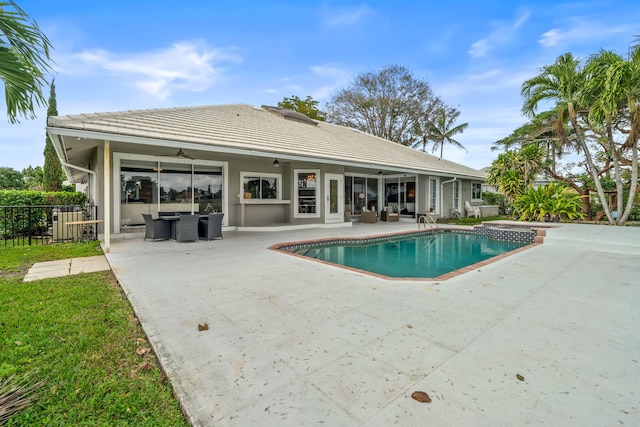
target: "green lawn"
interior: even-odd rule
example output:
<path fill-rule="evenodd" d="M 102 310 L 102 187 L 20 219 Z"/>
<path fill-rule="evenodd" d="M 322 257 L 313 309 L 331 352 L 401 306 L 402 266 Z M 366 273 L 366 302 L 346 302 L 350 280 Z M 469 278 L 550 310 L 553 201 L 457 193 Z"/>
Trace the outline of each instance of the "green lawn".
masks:
<path fill-rule="evenodd" d="M 38 402 L 10 418 L 6 426 L 38 425 L 181 426 L 188 425 L 172 392 L 172 388 L 157 361 L 131 307 L 111 272 L 83 274 L 23 283 L 21 279 L 34 262 L 102 254 L 99 245 L 95 243 L 59 244 L 34 247 L 0 248 L 0 379 L 5 379 L 14 374 L 19 378 L 27 377 L 30 384 L 46 379 Z"/>

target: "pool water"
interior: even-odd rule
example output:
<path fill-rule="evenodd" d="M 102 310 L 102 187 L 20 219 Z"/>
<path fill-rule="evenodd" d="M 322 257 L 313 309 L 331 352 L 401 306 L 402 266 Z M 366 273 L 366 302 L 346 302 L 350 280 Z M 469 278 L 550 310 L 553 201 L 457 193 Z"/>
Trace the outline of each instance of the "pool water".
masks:
<path fill-rule="evenodd" d="M 525 246 L 522 242 L 492 240 L 480 234 L 446 232 L 448 233 L 432 233 L 411 237 L 391 237 L 383 242 L 367 243 L 350 243 L 313 246 L 307 245 L 289 249 L 290 252 L 315 259 L 394 278 L 434 278 Z"/>

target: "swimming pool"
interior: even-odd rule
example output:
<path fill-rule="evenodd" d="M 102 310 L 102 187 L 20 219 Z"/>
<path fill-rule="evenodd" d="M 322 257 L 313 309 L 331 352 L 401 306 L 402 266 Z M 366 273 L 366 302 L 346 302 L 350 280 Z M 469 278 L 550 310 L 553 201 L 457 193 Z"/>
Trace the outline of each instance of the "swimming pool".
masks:
<path fill-rule="evenodd" d="M 360 239 L 337 239 L 325 241 L 291 243 L 275 248 L 292 254 L 389 278 L 405 278 L 436 279 L 460 269 L 474 265 L 527 246 L 527 243 L 513 241 L 493 240 L 482 234 L 452 230 L 383 236 Z"/>

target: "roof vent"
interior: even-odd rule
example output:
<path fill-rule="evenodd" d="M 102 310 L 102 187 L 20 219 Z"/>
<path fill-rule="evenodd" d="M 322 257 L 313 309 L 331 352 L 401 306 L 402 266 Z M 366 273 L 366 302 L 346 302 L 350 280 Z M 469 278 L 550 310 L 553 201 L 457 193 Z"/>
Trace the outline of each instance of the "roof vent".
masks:
<path fill-rule="evenodd" d="M 263 105 L 262 107 L 267 110 L 284 118 L 290 120 L 315 126 L 317 126 L 318 123 L 314 120 L 303 114 L 296 111 L 277 106 L 267 106 Z"/>

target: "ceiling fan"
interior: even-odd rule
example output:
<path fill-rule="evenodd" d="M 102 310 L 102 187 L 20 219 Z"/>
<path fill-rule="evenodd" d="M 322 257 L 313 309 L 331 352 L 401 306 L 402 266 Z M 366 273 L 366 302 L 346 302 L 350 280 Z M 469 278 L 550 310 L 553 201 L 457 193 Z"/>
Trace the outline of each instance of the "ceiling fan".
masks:
<path fill-rule="evenodd" d="M 179 149 L 177 153 L 176 152 L 176 156 L 177 158 L 188 159 L 192 159 L 194 158 L 184 153 L 182 149 Z"/>

